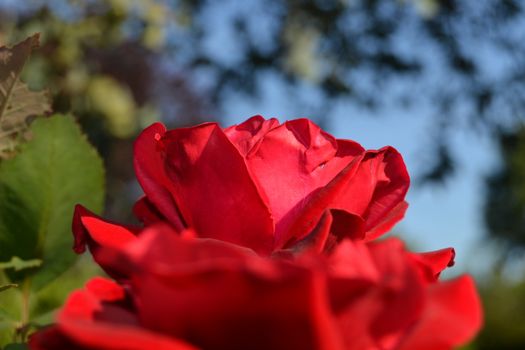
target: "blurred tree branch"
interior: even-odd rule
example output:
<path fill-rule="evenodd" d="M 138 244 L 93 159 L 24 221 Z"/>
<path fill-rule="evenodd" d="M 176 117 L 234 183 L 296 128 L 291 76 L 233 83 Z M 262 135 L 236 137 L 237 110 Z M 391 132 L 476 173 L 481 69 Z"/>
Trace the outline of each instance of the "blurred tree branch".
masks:
<path fill-rule="evenodd" d="M 474 128 L 496 134 L 501 127 L 523 120 L 525 108 L 525 47 L 524 4 L 517 0 L 399 0 L 327 0 L 252 0 L 244 2 L 228 1 L 221 2 L 180 0 L 172 2 L 158 0 L 136 1 L 96 0 L 88 2 L 63 0 L 53 2 L 53 9 L 45 2 L 0 6 L 0 40 L 14 41 L 36 31 L 41 31 L 44 45 L 31 61 L 26 73 L 29 84 L 34 87 L 47 85 L 52 87 L 54 109 L 59 112 L 74 111 L 101 152 L 111 157 L 117 139 L 128 140 L 142 127 L 162 115 L 168 123 L 189 124 L 218 115 L 228 97 L 241 95 L 256 97 L 262 93 L 261 77 L 270 74 L 287 87 L 292 101 L 299 106 L 310 99 L 301 90 L 306 84 L 322 96 L 320 123 L 330 116 L 332 108 L 340 101 L 349 101 L 366 109 L 390 108 L 392 101 L 403 106 L 421 105 L 429 106 L 436 125 L 437 142 L 427 145 L 435 148 L 435 158 L 421 178 L 425 182 L 441 182 L 457 168 L 455 155 L 450 150 L 449 131 L 458 128 Z M 130 168 L 124 177 L 113 178 L 110 166 L 110 180 L 117 189 L 132 177 Z"/>

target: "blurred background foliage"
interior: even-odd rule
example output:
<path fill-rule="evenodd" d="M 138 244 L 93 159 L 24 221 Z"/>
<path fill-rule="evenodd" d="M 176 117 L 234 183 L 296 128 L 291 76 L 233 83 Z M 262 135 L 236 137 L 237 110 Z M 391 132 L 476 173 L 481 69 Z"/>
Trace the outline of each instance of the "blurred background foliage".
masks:
<path fill-rule="evenodd" d="M 0 44 L 13 44 L 36 32 L 41 32 L 41 48 L 33 54 L 23 73 L 23 79 L 32 89 L 49 88 L 54 112 L 74 114 L 104 158 L 107 174 L 106 215 L 120 221 L 130 221 L 130 204 L 140 193 L 134 180 L 132 165 L 132 140 L 140 129 L 159 118 L 172 127 L 219 119 L 228 103 L 238 98 L 256 99 L 264 93 L 264 77 L 271 76 L 285 86 L 290 101 L 298 107 L 297 114 L 316 116 L 319 124 L 327 122 L 339 101 L 348 101 L 372 110 L 385 108 L 394 103 L 409 109 L 416 104 L 427 104 L 435 125 L 435 138 L 427 146 L 433 149 L 434 161 L 417 181 L 429 185 L 445 181 L 457 168 L 457 161 L 450 149 L 450 131 L 459 128 L 473 128 L 490 135 L 501 147 L 501 166 L 486 179 L 485 217 L 488 235 L 500 255 L 491 272 L 479 279 L 487 312 L 486 328 L 470 349 L 525 349 L 525 277 L 521 268 L 509 279 L 505 271 L 522 263 L 525 244 L 525 25 L 525 4 L 519 0 L 253 0 L 246 1 L 162 0 L 0 0 Z M 310 102 L 311 94 L 319 96 L 317 105 Z"/>

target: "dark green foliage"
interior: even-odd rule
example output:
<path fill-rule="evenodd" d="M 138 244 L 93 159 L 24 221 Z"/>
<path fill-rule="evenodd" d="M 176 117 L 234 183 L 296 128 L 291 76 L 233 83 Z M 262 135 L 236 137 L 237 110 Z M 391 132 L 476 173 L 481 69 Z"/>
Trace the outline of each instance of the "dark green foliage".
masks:
<path fill-rule="evenodd" d="M 487 180 L 487 193 L 485 207 L 485 216 L 489 234 L 494 238 L 501 242 L 506 246 L 507 250 L 520 250 L 525 248 L 525 126 L 515 131 L 509 132 L 502 132 L 499 137 L 499 144 L 501 149 L 502 163 L 501 168 L 494 172 Z"/>
<path fill-rule="evenodd" d="M 481 288 L 482 295 L 485 314 L 485 326 L 476 341 L 474 348 L 478 350 L 520 350 L 525 348 L 525 282 L 511 282 L 503 280 L 495 275 L 490 281 L 490 283 Z"/>

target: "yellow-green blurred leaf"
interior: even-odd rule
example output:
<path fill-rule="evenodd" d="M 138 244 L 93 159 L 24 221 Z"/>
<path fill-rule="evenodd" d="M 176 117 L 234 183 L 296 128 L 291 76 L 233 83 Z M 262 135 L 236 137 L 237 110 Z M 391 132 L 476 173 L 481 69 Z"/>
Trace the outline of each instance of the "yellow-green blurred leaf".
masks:
<path fill-rule="evenodd" d="M 137 122 L 135 114 L 136 107 L 130 91 L 111 78 L 106 76 L 96 76 L 91 81 L 87 93 L 94 109 L 103 114 L 106 119 L 108 130 L 115 136 L 123 138 L 129 137 L 135 133 L 137 129 Z"/>

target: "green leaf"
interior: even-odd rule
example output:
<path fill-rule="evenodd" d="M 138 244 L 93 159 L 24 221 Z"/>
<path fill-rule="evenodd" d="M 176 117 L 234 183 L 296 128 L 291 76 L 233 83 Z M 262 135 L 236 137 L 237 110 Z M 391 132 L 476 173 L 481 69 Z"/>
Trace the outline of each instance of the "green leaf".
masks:
<path fill-rule="evenodd" d="M 8 289 L 13 288 L 15 288 L 19 286 L 16 284 L 7 284 L 5 285 L 0 285 L 0 292 L 1 292 Z"/>
<path fill-rule="evenodd" d="M 0 293 L 0 349 L 4 345 L 13 341 L 15 330 L 20 323 L 22 311 L 22 294 L 20 288 L 9 288 Z M 5 278 L 5 271 L 0 270 L 0 285 L 4 286 L 11 283 Z"/>
<path fill-rule="evenodd" d="M 15 256 L 16 257 L 12 257 L 10 261 L 6 262 L 0 263 L 0 269 L 6 269 L 11 268 L 17 271 L 24 270 L 22 269 L 37 267 L 41 265 L 42 261 L 38 259 L 27 260 L 23 260 Z"/>
<path fill-rule="evenodd" d="M 6 158 L 12 155 L 14 149 L 22 134 L 28 129 L 28 117 L 43 114 L 50 111 L 49 97 L 46 91 L 35 92 L 28 89 L 26 85 L 19 80 L 21 72 L 33 49 L 39 46 L 39 36 L 37 33 L 11 48 L 4 47 L 0 47 L 0 158 Z"/>
<path fill-rule="evenodd" d="M 22 145 L 19 153 L 16 157 L 0 162 L 0 260 L 6 260 L 15 255 L 25 260 L 36 259 L 43 260 L 40 267 L 28 268 L 18 272 L 6 269 L 5 273 L 12 282 L 24 281 L 22 289 L 38 290 L 62 273 L 75 262 L 76 257 L 72 250 L 71 222 L 75 203 L 81 203 L 97 212 L 102 209 L 104 194 L 104 175 L 102 161 L 96 152 L 88 142 L 73 118 L 60 115 L 48 118 L 40 118 L 34 121 L 30 129 L 34 138 L 29 142 Z"/>
<path fill-rule="evenodd" d="M 88 254 L 83 254 L 73 266 L 60 276 L 35 293 L 30 296 L 31 300 L 30 307 L 30 317 L 31 323 L 42 326 L 53 323 L 56 309 L 63 305 L 67 297 L 73 290 L 83 288 L 88 281 L 93 277 L 99 275 L 103 275 L 103 272 Z"/>

